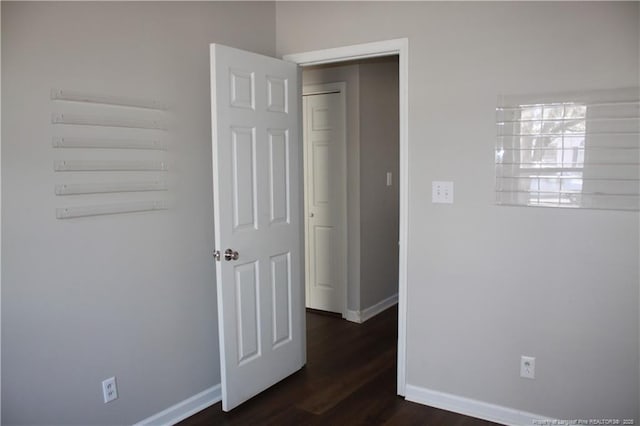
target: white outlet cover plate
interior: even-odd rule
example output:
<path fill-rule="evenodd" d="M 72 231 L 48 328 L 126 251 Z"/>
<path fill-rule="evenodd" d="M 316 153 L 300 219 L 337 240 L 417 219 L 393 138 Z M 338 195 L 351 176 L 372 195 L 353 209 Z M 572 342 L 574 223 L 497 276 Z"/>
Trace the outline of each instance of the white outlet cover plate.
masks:
<path fill-rule="evenodd" d="M 110 402 L 118 398 L 117 388 L 115 376 L 107 379 L 102 382 L 102 387 L 104 400 L 104 404 Z"/>
<path fill-rule="evenodd" d="M 520 375 L 522 378 L 535 379 L 535 357 L 525 356 L 521 356 L 520 369 Z"/>
<path fill-rule="evenodd" d="M 444 203 L 453 204 L 453 181 L 432 181 L 432 203 Z"/>

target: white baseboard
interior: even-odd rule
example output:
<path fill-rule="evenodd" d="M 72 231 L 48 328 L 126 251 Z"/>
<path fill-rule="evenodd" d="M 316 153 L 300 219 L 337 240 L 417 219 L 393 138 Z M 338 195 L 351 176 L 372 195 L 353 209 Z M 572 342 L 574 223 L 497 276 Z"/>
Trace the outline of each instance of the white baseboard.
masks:
<path fill-rule="evenodd" d="M 407 384 L 405 390 L 405 399 L 414 402 L 433 407 L 442 409 L 469 416 L 502 424 L 515 426 L 541 424 L 541 420 L 548 424 L 552 424 L 555 419 L 523 411 L 455 395 L 419 387 L 413 385 Z"/>
<path fill-rule="evenodd" d="M 360 311 L 348 310 L 347 309 L 345 319 L 349 321 L 357 323 L 361 323 L 362 321 L 361 320 Z"/>
<path fill-rule="evenodd" d="M 383 300 L 372 306 L 361 311 L 361 318 L 362 322 L 366 321 L 398 303 L 398 294 L 396 293 L 388 298 Z"/>
<path fill-rule="evenodd" d="M 394 305 L 398 303 L 398 294 L 396 293 L 390 297 L 381 301 L 374 305 L 361 311 L 347 310 L 346 315 L 346 319 L 351 322 L 362 323 L 375 316 Z"/>
<path fill-rule="evenodd" d="M 133 425 L 134 426 L 171 426 L 216 403 L 221 401 L 221 385 L 218 384 L 199 393 L 176 404 Z"/>

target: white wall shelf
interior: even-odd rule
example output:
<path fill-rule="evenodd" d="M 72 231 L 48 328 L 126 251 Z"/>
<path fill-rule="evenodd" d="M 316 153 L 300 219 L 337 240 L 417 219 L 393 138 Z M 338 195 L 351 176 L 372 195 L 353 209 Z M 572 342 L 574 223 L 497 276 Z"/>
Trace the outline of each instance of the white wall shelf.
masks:
<path fill-rule="evenodd" d="M 164 201 L 148 201 L 146 202 L 136 202 L 104 205 L 86 206 L 60 208 L 56 209 L 56 219 L 66 219 L 93 216 L 127 213 L 151 211 L 164 210 L 168 209 Z"/>
<path fill-rule="evenodd" d="M 154 150 L 167 151 L 167 144 L 162 141 L 154 139 L 122 139 L 100 138 L 79 137 L 67 136 L 54 136 L 52 139 L 52 146 L 55 148 L 77 148 L 100 149 L 126 149 L 149 150 Z"/>
<path fill-rule="evenodd" d="M 118 106 L 151 109 L 164 111 L 168 109 L 167 105 L 155 100 L 142 99 L 100 94 L 90 93 L 75 90 L 61 89 L 51 89 L 51 100 L 79 102 L 102 104 Z"/>
<path fill-rule="evenodd" d="M 91 126 L 110 127 L 133 128 L 156 130 L 166 130 L 165 126 L 160 120 L 142 119 L 133 119 L 125 117 L 100 116 L 96 115 L 73 114 L 65 113 L 52 113 L 52 124 L 59 125 L 76 125 Z"/>
<path fill-rule="evenodd" d="M 55 195 L 72 195 L 87 194 L 108 193 L 131 192 L 160 191 L 165 191 L 168 189 L 166 181 L 153 181 L 151 182 L 142 182 L 102 183 L 63 184 L 59 184 L 55 185 Z"/>
<path fill-rule="evenodd" d="M 161 161 L 95 161 L 73 160 L 59 160 L 54 162 L 54 170 L 57 172 L 80 171 L 168 171 L 167 163 Z"/>
<path fill-rule="evenodd" d="M 559 207 L 640 211 L 640 99 L 638 88 L 622 89 L 544 96 L 503 98 L 496 110 L 497 141 L 496 146 L 496 202 L 500 205 Z"/>

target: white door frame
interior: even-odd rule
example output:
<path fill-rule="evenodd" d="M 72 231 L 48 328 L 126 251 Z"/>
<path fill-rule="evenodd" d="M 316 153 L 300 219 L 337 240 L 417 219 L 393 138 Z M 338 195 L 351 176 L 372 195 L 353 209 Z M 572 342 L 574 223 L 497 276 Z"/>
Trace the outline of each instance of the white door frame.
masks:
<path fill-rule="evenodd" d="M 339 92 L 343 115 L 343 123 L 342 136 L 345 148 L 343 153 L 344 165 L 343 175 L 345 178 L 345 194 L 347 189 L 347 153 L 346 148 L 348 141 L 347 142 L 346 98 L 347 82 L 336 82 L 332 83 L 321 83 L 302 85 L 302 96 L 311 95 L 333 93 Z M 306 163 L 307 153 L 305 152 L 303 156 L 305 162 L 303 165 L 303 174 L 305 181 L 303 185 L 304 189 L 304 212 L 305 236 L 304 240 L 305 260 L 304 277 L 305 275 L 305 292 L 309 281 L 308 270 L 309 266 L 308 251 L 308 230 L 307 226 L 308 214 L 308 198 L 306 182 L 307 176 L 307 170 Z M 348 301 L 348 290 L 349 284 L 348 279 L 349 264 L 347 260 L 341 279 L 343 283 L 342 301 L 340 314 L 341 313 L 343 319 L 347 319 Z M 349 231 L 347 208 L 347 200 L 345 200 L 344 210 L 341 214 L 341 222 L 344 232 L 344 237 L 341 243 L 345 258 L 348 258 L 348 240 L 347 236 Z M 306 150 L 306 140 L 302 148 Z M 301 132 L 304 141 L 304 129 Z"/>
<path fill-rule="evenodd" d="M 409 42 L 408 38 L 402 38 L 389 40 L 293 54 L 284 55 L 282 59 L 293 62 L 303 67 L 308 66 L 385 56 L 399 55 L 399 138 L 400 160 L 399 183 L 400 202 L 399 215 L 399 263 L 398 280 L 399 284 L 398 297 L 398 324 L 397 395 L 405 396 L 406 376 L 407 282 L 408 212 L 408 157 L 408 92 L 409 85 L 408 72 L 408 62 Z"/>

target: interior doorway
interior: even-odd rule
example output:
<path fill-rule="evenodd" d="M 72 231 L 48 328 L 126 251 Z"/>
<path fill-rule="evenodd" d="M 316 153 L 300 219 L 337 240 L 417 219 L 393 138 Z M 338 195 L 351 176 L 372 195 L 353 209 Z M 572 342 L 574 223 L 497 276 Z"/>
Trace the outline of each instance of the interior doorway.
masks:
<path fill-rule="evenodd" d="M 397 55 L 320 65 L 303 68 L 303 134 L 304 138 L 306 307 L 341 314 L 343 318 L 360 324 L 398 302 L 399 184 L 399 63 Z"/>
<path fill-rule="evenodd" d="M 347 175 L 346 82 L 326 83 L 318 84 L 303 84 L 302 115 L 304 190 L 305 278 L 305 296 L 307 308 L 336 313 L 346 317 L 347 300 L 348 270 L 347 249 L 348 245 L 347 230 Z"/>
<path fill-rule="evenodd" d="M 347 46 L 288 54 L 283 56 L 284 60 L 290 61 L 304 67 L 362 59 L 397 55 L 399 72 L 399 144 L 400 166 L 398 175 L 399 185 L 399 242 L 398 295 L 398 326 L 397 349 L 397 395 L 404 396 L 406 392 L 407 319 L 407 312 L 408 224 L 409 132 L 408 100 L 409 90 L 408 66 L 409 62 L 409 40 L 405 38 L 394 39 Z"/>

